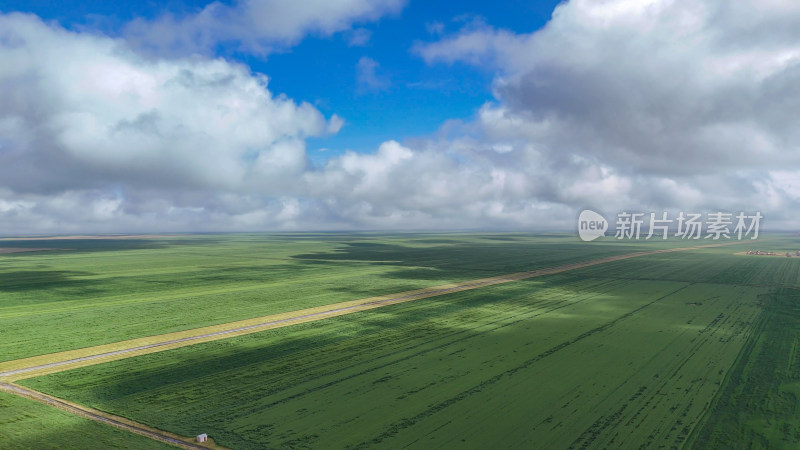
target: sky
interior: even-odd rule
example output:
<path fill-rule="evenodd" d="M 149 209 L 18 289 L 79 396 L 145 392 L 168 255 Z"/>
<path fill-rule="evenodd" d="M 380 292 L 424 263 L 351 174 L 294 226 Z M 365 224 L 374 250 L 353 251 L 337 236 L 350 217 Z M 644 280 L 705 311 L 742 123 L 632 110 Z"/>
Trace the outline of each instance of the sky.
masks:
<path fill-rule="evenodd" d="M 574 230 L 579 212 L 587 207 L 612 217 L 622 211 L 761 212 L 766 230 L 796 230 L 800 221 L 800 4 L 794 0 L 620 0 L 423 2 L 412 0 L 277 0 L 132 2 L 0 0 L 0 235 L 91 233 L 341 230 Z"/>

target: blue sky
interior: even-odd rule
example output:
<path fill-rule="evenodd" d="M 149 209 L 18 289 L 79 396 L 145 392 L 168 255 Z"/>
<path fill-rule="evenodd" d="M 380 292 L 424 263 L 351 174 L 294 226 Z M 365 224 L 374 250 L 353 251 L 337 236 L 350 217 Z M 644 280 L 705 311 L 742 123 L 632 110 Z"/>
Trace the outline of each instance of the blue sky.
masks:
<path fill-rule="evenodd" d="M 493 26 L 521 33 L 535 31 L 546 23 L 558 1 L 523 2 L 506 0 L 490 2 L 472 1 L 458 2 L 410 2 L 398 13 L 388 15 L 376 21 L 355 22 L 354 28 L 368 31 L 369 39 L 363 44 L 353 45 L 349 42 L 352 34 L 346 31 L 329 36 L 311 34 L 297 44 L 270 55 L 254 55 L 236 51 L 235 46 L 220 45 L 215 51 L 216 55 L 247 64 L 252 70 L 269 76 L 271 90 L 297 100 L 310 102 L 326 114 L 336 114 L 345 119 L 345 125 L 337 135 L 309 140 L 309 155 L 317 164 L 347 149 L 370 153 L 386 140 L 432 134 L 447 120 L 471 118 L 482 104 L 493 99 L 491 91 L 493 70 L 464 64 L 428 64 L 411 51 L 416 43 L 435 40 L 446 31 L 455 31 L 472 21 L 483 21 Z M 20 11 L 34 13 L 46 20 L 53 20 L 70 29 L 95 29 L 115 36 L 126 23 L 137 17 L 153 19 L 169 11 L 178 16 L 196 13 L 207 5 L 207 1 L 136 2 L 78 1 L 34 1 L 0 1 L 0 11 Z M 357 78 L 357 63 L 364 56 L 378 63 L 376 74 L 386 84 L 374 90 L 361 87 Z M 437 23 L 443 27 L 440 33 L 431 30 Z"/>
<path fill-rule="evenodd" d="M 796 123 L 800 93 L 800 4 L 793 0 L 617 0 L 424 2 L 413 0 L 241 0 L 233 2 L 0 1 L 0 234 L 115 232 L 318 230 L 574 230 L 579 211 L 587 207 L 611 216 L 621 211 L 762 212 L 765 229 L 794 229 L 800 221 L 800 138 Z"/>

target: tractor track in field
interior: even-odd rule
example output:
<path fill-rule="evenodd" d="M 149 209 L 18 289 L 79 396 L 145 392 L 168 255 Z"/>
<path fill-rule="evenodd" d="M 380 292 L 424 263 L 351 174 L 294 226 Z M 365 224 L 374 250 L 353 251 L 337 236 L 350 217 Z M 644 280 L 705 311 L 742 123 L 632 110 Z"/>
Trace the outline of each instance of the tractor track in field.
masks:
<path fill-rule="evenodd" d="M 731 245 L 741 243 L 737 241 L 697 246 L 643 251 L 552 267 L 445 285 L 390 295 L 328 305 L 324 307 L 309 308 L 289 313 L 267 316 L 257 323 L 240 325 L 242 321 L 229 323 L 230 328 L 224 328 L 225 324 L 213 326 L 221 330 L 205 332 L 209 327 L 196 329 L 197 334 L 191 334 L 191 330 L 163 335 L 167 336 L 181 334 L 186 336 L 108 351 L 103 351 L 78 357 L 58 359 L 56 354 L 24 359 L 56 357 L 56 361 L 22 367 L 0 372 L 0 390 L 49 405 L 94 421 L 100 422 L 166 443 L 188 449 L 222 448 L 215 445 L 205 446 L 189 442 L 174 435 L 119 417 L 76 404 L 30 389 L 12 383 L 16 380 L 131 357 L 143 354 L 227 338 L 290 325 L 323 319 L 399 303 L 547 275 L 648 255 Z M 16 361 L 3 362 L 6 366 Z"/>

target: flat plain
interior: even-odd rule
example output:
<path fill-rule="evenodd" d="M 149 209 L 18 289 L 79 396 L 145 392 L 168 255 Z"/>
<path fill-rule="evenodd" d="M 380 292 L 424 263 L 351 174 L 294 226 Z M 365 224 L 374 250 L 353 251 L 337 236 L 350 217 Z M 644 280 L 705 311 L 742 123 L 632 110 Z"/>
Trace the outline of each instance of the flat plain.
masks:
<path fill-rule="evenodd" d="M 177 236 L 173 238 L 9 241 L 16 248 L 55 248 L 59 250 L 5 254 L 0 259 L 0 361 L 4 361 L 251 318 L 361 298 L 599 258 L 638 250 L 637 245 L 580 245 L 569 235 L 544 238 L 509 235 L 431 235 L 389 236 L 322 234 L 294 235 L 243 235 Z"/>
<path fill-rule="evenodd" d="M 19 384 L 185 436 L 208 432 L 219 444 L 234 448 L 317 447 L 531 447 L 550 448 L 665 447 L 734 448 L 738 445 L 795 448 L 800 440 L 798 417 L 800 316 L 797 308 L 800 258 L 761 258 L 732 254 L 741 247 L 721 247 L 645 256 L 537 278 L 417 300 L 353 314 L 26 379 Z M 177 237 L 132 241 L 46 241 L 47 248 L 74 247 L 68 250 L 6 254 L 0 264 L 4 277 L 0 313 L 2 358 L 6 360 L 382 294 L 658 248 L 686 246 L 687 241 L 575 243 L 572 236 L 466 235 L 318 235 Z M 800 239 L 784 237 L 758 244 L 782 251 L 800 245 Z"/>

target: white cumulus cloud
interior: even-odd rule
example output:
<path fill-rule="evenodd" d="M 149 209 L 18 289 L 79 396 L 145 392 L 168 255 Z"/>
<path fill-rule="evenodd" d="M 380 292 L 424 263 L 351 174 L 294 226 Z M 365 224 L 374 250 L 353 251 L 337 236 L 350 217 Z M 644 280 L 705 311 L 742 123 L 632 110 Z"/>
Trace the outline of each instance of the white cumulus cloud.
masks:
<path fill-rule="evenodd" d="M 75 33 L 45 24 L 33 16 L 0 15 L 0 129 L 5 146 L 0 152 L 2 184 L 19 191 L 45 191 L 64 187 L 93 186 L 111 181 L 136 186 L 187 186 L 237 188 L 245 179 L 285 171 L 302 171 L 304 162 L 303 138 L 338 130 L 342 120 L 334 116 L 329 122 L 311 105 L 276 96 L 268 90 L 266 76 L 252 73 L 247 67 L 219 59 L 190 58 L 156 61 L 139 57 L 120 40 Z"/>
<path fill-rule="evenodd" d="M 790 228 L 800 221 L 800 132 L 795 122 L 800 113 L 800 4 L 782 0 L 727 2 L 695 0 L 604 1 L 574 0 L 561 4 L 543 30 L 519 34 L 474 21 L 458 32 L 428 35 L 437 41 L 417 45 L 413 50 L 431 64 L 473 64 L 494 71 L 494 99 L 479 108 L 472 119 L 444 124 L 439 135 L 386 141 L 371 153 L 345 152 L 316 167 L 307 160 L 306 138 L 337 132 L 345 121 L 335 115 L 327 119 L 313 106 L 270 93 L 267 78 L 230 61 L 199 56 L 162 57 L 142 56 L 135 41 L 64 30 L 26 15 L 0 15 L 0 232 L 267 230 L 272 229 L 454 228 L 547 229 L 572 227 L 578 210 L 589 206 L 611 214 L 623 210 L 762 210 L 767 227 Z M 203 47 L 231 39 L 253 49 L 299 40 L 304 33 L 335 33 L 357 20 L 371 20 L 400 4 L 353 1 L 353 13 L 328 12 L 330 19 L 317 19 L 302 11 L 286 14 L 287 27 L 227 26 L 219 17 L 246 21 L 245 10 L 255 17 L 295 5 L 268 2 L 210 6 L 196 17 L 159 19 L 173 36 L 165 43 Z M 160 21 L 144 24 L 158 37 Z M 378 66 L 364 59 L 364 74 Z M 209 37 L 198 29 L 210 22 Z"/>

